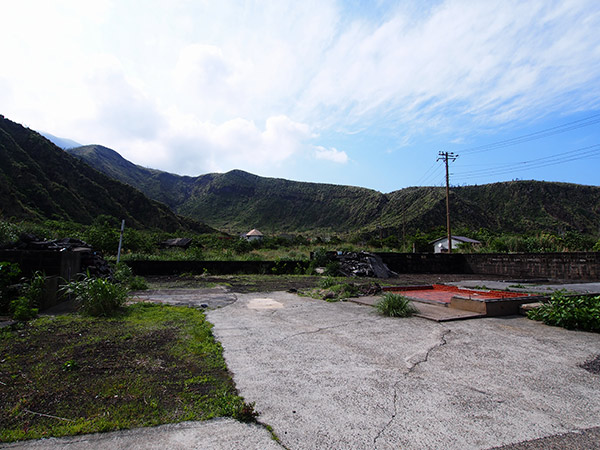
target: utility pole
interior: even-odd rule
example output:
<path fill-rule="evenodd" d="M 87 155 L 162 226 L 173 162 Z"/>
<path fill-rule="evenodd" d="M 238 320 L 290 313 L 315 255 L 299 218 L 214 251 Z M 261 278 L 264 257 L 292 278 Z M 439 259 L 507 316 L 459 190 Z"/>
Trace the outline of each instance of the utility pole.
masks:
<path fill-rule="evenodd" d="M 445 162 L 446 178 L 446 199 L 447 221 L 447 230 L 448 250 L 448 254 L 452 253 L 452 242 L 451 229 L 450 214 L 449 191 L 449 171 L 448 166 L 450 161 L 448 160 L 455 161 L 458 156 L 451 152 L 444 152 L 440 151 L 437 161 L 442 160 Z"/>

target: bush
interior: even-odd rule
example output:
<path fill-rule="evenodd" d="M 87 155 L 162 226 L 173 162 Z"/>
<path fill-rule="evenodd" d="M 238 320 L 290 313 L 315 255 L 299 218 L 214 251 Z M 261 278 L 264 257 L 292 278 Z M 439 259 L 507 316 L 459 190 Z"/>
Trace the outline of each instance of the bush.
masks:
<path fill-rule="evenodd" d="M 81 311 L 85 314 L 98 317 L 114 315 L 117 311 L 127 301 L 127 290 L 125 286 L 114 283 L 106 279 L 99 278 L 95 278 L 87 276 L 81 280 L 68 283 L 63 290 L 66 294 L 73 295 L 80 306 Z"/>
<path fill-rule="evenodd" d="M 133 290 L 134 291 L 146 290 L 148 289 L 148 285 L 146 281 L 143 277 L 139 276 L 133 276 L 129 282 L 129 289 Z"/>
<path fill-rule="evenodd" d="M 591 297 L 589 296 L 568 296 L 563 292 L 556 292 L 551 298 L 549 302 L 543 305 L 538 308 L 528 312 L 527 317 L 533 320 L 541 321 L 548 325 L 559 326 L 568 329 L 574 329 L 586 331 L 600 332 L 600 296 Z"/>
<path fill-rule="evenodd" d="M 38 312 L 38 308 L 31 307 L 29 299 L 24 296 L 21 296 L 16 299 L 10 302 L 10 311 L 11 315 L 15 320 L 20 321 L 26 321 L 31 319 L 35 317 Z"/>
<path fill-rule="evenodd" d="M 409 317 L 418 311 L 414 306 L 413 306 L 408 298 L 400 294 L 386 293 L 382 299 L 375 305 L 378 312 L 386 316 L 393 317 Z"/>
<path fill-rule="evenodd" d="M 330 276 L 327 276 L 319 280 L 319 287 L 323 289 L 326 289 L 331 287 L 337 284 L 337 282 L 334 278 Z"/>

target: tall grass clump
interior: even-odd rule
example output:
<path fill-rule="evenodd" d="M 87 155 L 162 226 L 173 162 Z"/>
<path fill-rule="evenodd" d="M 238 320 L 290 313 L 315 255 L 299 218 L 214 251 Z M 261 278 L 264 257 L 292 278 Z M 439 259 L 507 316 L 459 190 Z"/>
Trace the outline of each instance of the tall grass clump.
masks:
<path fill-rule="evenodd" d="M 128 295 L 126 287 L 120 284 L 114 283 L 106 279 L 86 276 L 80 280 L 68 283 L 63 290 L 66 294 L 73 295 L 80 306 L 82 314 L 99 317 L 105 317 L 113 315 L 125 304 Z"/>
<path fill-rule="evenodd" d="M 376 305 L 376 309 L 381 314 L 390 317 L 409 317 L 418 311 L 412 304 L 408 298 L 400 294 L 386 293 L 380 301 Z"/>

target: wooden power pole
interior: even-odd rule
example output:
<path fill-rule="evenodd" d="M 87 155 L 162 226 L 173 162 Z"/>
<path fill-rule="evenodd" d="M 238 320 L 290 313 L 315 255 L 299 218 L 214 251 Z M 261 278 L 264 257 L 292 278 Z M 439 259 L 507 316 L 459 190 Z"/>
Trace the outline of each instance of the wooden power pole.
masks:
<path fill-rule="evenodd" d="M 450 214 L 449 191 L 449 170 L 448 166 L 450 161 L 448 160 L 455 161 L 458 156 L 451 152 L 441 152 L 440 150 L 438 160 L 436 161 L 443 160 L 445 164 L 446 176 L 446 195 L 447 225 L 448 253 L 452 253 L 452 242 L 451 227 Z"/>

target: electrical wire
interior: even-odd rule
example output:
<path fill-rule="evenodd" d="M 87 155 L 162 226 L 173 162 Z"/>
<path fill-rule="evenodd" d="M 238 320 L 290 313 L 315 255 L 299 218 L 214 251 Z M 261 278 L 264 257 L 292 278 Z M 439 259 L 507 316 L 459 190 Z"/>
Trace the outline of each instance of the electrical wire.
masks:
<path fill-rule="evenodd" d="M 583 147 L 569 151 L 531 160 L 512 163 L 506 163 L 482 169 L 464 172 L 459 172 L 452 174 L 462 179 L 471 179 L 476 177 L 502 175 L 520 171 L 540 168 L 569 162 L 584 159 L 594 158 L 600 155 L 600 144 L 596 144 L 591 146 Z"/>
<path fill-rule="evenodd" d="M 539 139 L 577 129 L 600 123 L 600 113 L 588 117 L 542 130 L 513 138 L 468 148 L 464 149 L 458 153 L 462 154 L 467 154 L 485 152 Z"/>

